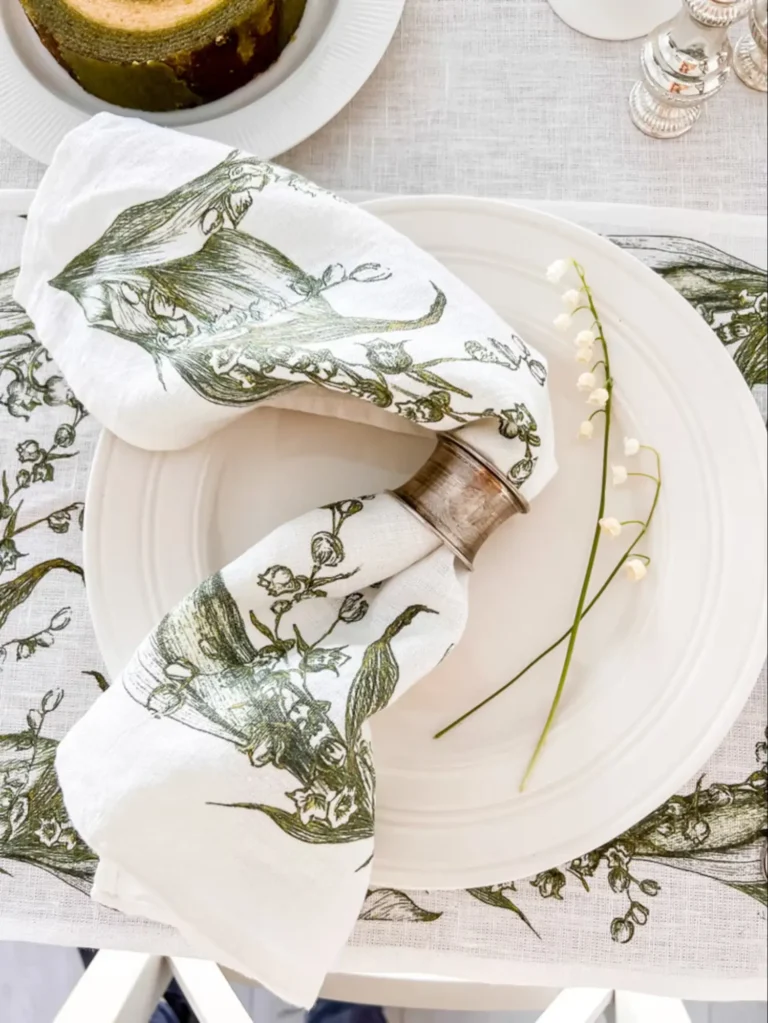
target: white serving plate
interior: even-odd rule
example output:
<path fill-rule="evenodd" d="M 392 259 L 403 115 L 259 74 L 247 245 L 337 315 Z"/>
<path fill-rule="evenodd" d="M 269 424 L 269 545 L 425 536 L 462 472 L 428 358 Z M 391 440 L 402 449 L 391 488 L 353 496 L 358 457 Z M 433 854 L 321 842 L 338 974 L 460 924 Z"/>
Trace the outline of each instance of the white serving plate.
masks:
<path fill-rule="evenodd" d="M 597 235 L 551 216 L 498 201 L 424 197 L 378 200 L 367 207 L 429 251 L 482 295 L 548 358 L 561 470 L 525 519 L 511 519 L 482 549 L 471 584 L 469 625 L 464 639 L 438 669 L 373 722 L 379 778 L 375 883 L 417 888 L 468 887 L 524 877 L 568 860 L 614 838 L 682 787 L 721 741 L 753 687 L 765 653 L 765 430 L 749 391 L 719 341 L 695 311 L 653 272 Z M 166 453 L 138 450 L 105 433 L 96 454 L 88 494 L 85 535 L 87 587 L 97 638 L 114 677 L 145 633 L 189 589 L 286 519 L 327 501 L 398 484 L 422 462 L 434 440 L 274 408 L 259 409 L 191 449 Z M 640 587 L 619 579 L 585 624 L 557 723 L 528 790 L 521 796 L 517 785 L 549 707 L 562 658 L 555 652 L 484 712 L 438 742 L 431 734 L 510 676 L 568 627 L 583 573 L 598 497 L 599 449 L 574 439 L 583 411 L 572 347 L 549 326 L 559 309 L 557 290 L 543 280 L 543 268 L 558 256 L 576 256 L 588 270 L 611 344 L 618 403 L 617 439 L 628 433 L 662 449 L 666 482 L 653 531 L 642 549 L 653 558 L 652 572 Z M 631 519 L 647 511 L 652 487 L 638 481 L 610 496 L 609 509 Z M 624 546 L 605 549 L 596 574 L 602 578 Z"/>
<path fill-rule="evenodd" d="M 248 85 L 223 99 L 189 110 L 164 113 L 144 113 L 110 105 L 88 94 L 71 78 L 42 45 L 17 0 L 0 0 L 0 135 L 35 159 L 48 163 L 63 136 L 96 113 L 106 110 L 127 116 L 133 116 L 226 143 L 266 159 L 279 155 L 313 134 L 339 112 L 360 89 L 381 60 L 399 22 L 405 0 L 310 0 L 295 37 L 274 65 Z"/>

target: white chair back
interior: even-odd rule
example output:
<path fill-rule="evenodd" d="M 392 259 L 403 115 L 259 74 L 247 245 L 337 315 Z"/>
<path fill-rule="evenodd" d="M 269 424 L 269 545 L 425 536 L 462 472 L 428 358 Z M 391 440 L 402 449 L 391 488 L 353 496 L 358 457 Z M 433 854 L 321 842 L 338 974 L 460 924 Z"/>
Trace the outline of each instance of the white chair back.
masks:
<path fill-rule="evenodd" d="M 214 963 L 189 958 L 167 958 L 136 953 L 103 951 L 95 957 L 53 1023 L 146 1023 L 173 975 L 176 979 L 200 1023 L 250 1023 L 251 1017 L 243 1007 L 220 968 Z M 613 1006 L 615 1023 L 692 1023 L 681 1001 L 612 990 L 575 988 L 561 991 L 541 1015 L 538 1023 L 596 1023 L 603 1020 L 605 1011 Z M 366 990 L 364 977 L 354 977 L 348 991 L 343 991 L 342 976 L 334 979 L 333 997 L 371 1002 L 371 993 L 384 994 L 381 983 Z M 420 1004 L 428 1008 L 431 980 L 419 980 Z M 500 992 L 510 992 L 505 1005 L 513 1008 L 514 988 L 482 986 Z M 501 1010 L 503 998 L 492 998 L 492 1006 Z M 486 999 L 475 1008 L 486 1009 L 491 1007 Z M 446 984 L 435 980 L 433 988 L 442 990 Z"/>

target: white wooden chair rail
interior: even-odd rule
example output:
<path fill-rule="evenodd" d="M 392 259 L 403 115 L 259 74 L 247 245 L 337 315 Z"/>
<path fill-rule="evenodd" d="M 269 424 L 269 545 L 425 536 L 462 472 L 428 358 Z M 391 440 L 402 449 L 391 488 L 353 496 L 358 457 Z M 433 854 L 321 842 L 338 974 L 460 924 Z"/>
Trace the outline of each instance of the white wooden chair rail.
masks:
<path fill-rule="evenodd" d="M 614 992 L 606 989 L 574 989 L 563 990 L 543 1013 L 539 1019 L 539 1023 L 596 1023 L 602 1016 L 607 1007 L 611 1004 L 614 998 Z"/>
<path fill-rule="evenodd" d="M 595 1023 L 602 1018 L 606 1009 L 613 1005 L 615 1023 L 692 1023 L 682 1001 L 639 994 L 630 992 L 593 989 L 567 989 L 562 991 L 540 1017 L 538 1023 Z"/>
<path fill-rule="evenodd" d="M 170 963 L 172 972 L 200 1023 L 251 1023 L 251 1018 L 244 1008 L 220 969 L 215 963 L 187 958 L 171 958 Z"/>
<path fill-rule="evenodd" d="M 615 995 L 615 1015 L 616 1023 L 692 1023 L 689 1014 L 681 1001 L 674 999 L 655 997 L 647 995 L 623 991 L 617 991 Z"/>
<path fill-rule="evenodd" d="M 171 979 L 169 960 L 160 957 L 128 952 L 101 951 L 96 956 L 55 1018 L 54 1023 L 146 1023 Z"/>
<path fill-rule="evenodd" d="M 250 1017 L 238 999 L 220 968 L 212 962 L 186 958 L 168 958 L 123 952 L 102 951 L 98 953 L 56 1018 L 53 1023 L 147 1023 L 172 976 L 177 979 L 200 1023 L 250 1023 Z M 540 1016 L 539 1023 L 598 1023 L 606 1009 L 612 1006 L 616 1023 L 692 1023 L 681 1001 L 606 989 L 573 989 L 562 990 Z M 428 1006 L 431 981 L 424 979 L 422 1004 Z M 514 988 L 510 986 L 506 1007 L 514 1009 Z M 493 998 L 493 1009 L 505 1008 L 502 999 Z M 361 1001 L 370 1002 L 368 995 L 359 983 Z M 489 1008 L 484 999 L 473 1008 L 480 1010 Z M 490 985 L 489 989 L 499 993 L 503 986 Z"/>
<path fill-rule="evenodd" d="M 516 1010 L 530 1012 L 547 1008 L 559 993 L 560 988 L 530 987 L 510 984 L 474 982 L 437 976 L 411 974 L 407 975 L 340 973 L 327 976 L 320 996 L 333 1000 L 370 1005 L 388 1006 L 405 1009 L 469 1011 L 481 1010 L 485 1012 Z M 247 984 L 247 979 L 231 974 L 229 978 Z"/>

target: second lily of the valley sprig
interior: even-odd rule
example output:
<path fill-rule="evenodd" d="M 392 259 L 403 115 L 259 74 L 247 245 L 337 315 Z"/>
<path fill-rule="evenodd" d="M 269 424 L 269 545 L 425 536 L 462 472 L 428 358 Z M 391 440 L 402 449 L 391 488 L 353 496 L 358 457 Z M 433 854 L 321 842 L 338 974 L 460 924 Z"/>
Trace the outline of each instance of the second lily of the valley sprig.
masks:
<path fill-rule="evenodd" d="M 556 718 L 582 622 L 621 570 L 635 583 L 647 576 L 650 558 L 636 549 L 650 527 L 657 508 L 662 486 L 661 459 L 658 450 L 633 438 L 624 438 L 624 454 L 626 458 L 641 456 L 645 451 L 654 457 L 653 471 L 631 471 L 623 464 L 611 464 L 611 430 L 615 382 L 611 370 L 609 346 L 584 269 L 577 261 L 560 259 L 549 266 L 545 275 L 551 283 L 557 284 L 570 274 L 576 274 L 580 286 L 567 289 L 562 298 L 567 310 L 554 320 L 555 327 L 564 332 L 571 331 L 576 315 L 586 312 L 591 318 L 591 325 L 577 332 L 574 339 L 576 361 L 590 367 L 578 376 L 577 389 L 586 393 L 588 413 L 578 429 L 579 437 L 587 441 L 594 438 L 599 420 L 603 419 L 602 461 L 599 505 L 585 572 L 571 626 L 557 639 L 519 671 L 514 677 L 437 733 L 435 738 L 441 737 L 498 697 L 550 653 L 567 642 L 566 652 L 557 686 L 547 718 L 521 781 L 520 790 L 524 789 L 539 759 Z M 655 491 L 646 518 L 621 521 L 607 512 L 609 475 L 614 486 L 623 486 L 633 477 L 653 482 Z M 634 530 L 634 537 L 602 584 L 590 598 L 589 593 L 599 545 L 604 536 L 619 538 L 627 528 Z"/>

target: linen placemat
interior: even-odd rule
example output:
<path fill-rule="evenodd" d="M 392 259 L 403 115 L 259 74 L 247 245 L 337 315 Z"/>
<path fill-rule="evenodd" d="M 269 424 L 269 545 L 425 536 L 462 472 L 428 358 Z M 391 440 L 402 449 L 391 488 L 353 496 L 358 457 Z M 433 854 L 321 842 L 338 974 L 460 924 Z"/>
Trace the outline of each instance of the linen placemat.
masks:
<path fill-rule="evenodd" d="M 765 683 L 763 678 L 725 742 L 678 797 L 659 810 L 671 835 L 684 837 L 682 855 L 646 843 L 642 823 L 591 856 L 523 881 L 461 892 L 372 892 L 354 935 L 335 967 L 336 971 L 421 973 L 492 982 L 628 987 L 684 997 L 720 999 L 763 997 L 766 924 L 763 852 L 765 765 Z M 7 481 L 26 501 L 11 537 L 23 558 L 4 546 L 0 587 L 35 567 L 35 583 L 14 607 L 0 589 L 0 720 L 3 791 L 19 792 L 18 753 L 36 744 L 36 775 L 25 782 L 40 800 L 42 824 L 18 847 L 2 832 L 0 938 L 183 954 L 190 951 L 172 930 L 100 909 L 85 896 L 95 867 L 92 856 L 66 828 L 51 767 L 56 744 L 107 684 L 90 625 L 80 574 L 82 557 L 79 520 L 98 427 L 78 409 L 59 374 L 49 366 L 42 391 L 26 385 L 39 346 L 6 317 L 0 320 L 0 386 L 2 393 L 0 452 Z M 547 204 L 544 208 L 616 237 L 692 298 L 739 363 L 757 400 L 764 403 L 766 377 L 763 327 L 766 298 L 765 227 L 760 219 L 635 208 Z M 0 271 L 17 265 L 23 221 L 5 214 L 0 220 Z M 607 878 L 616 866 L 636 879 L 629 884 Z M 742 809 L 749 805 L 759 807 L 754 821 Z"/>

